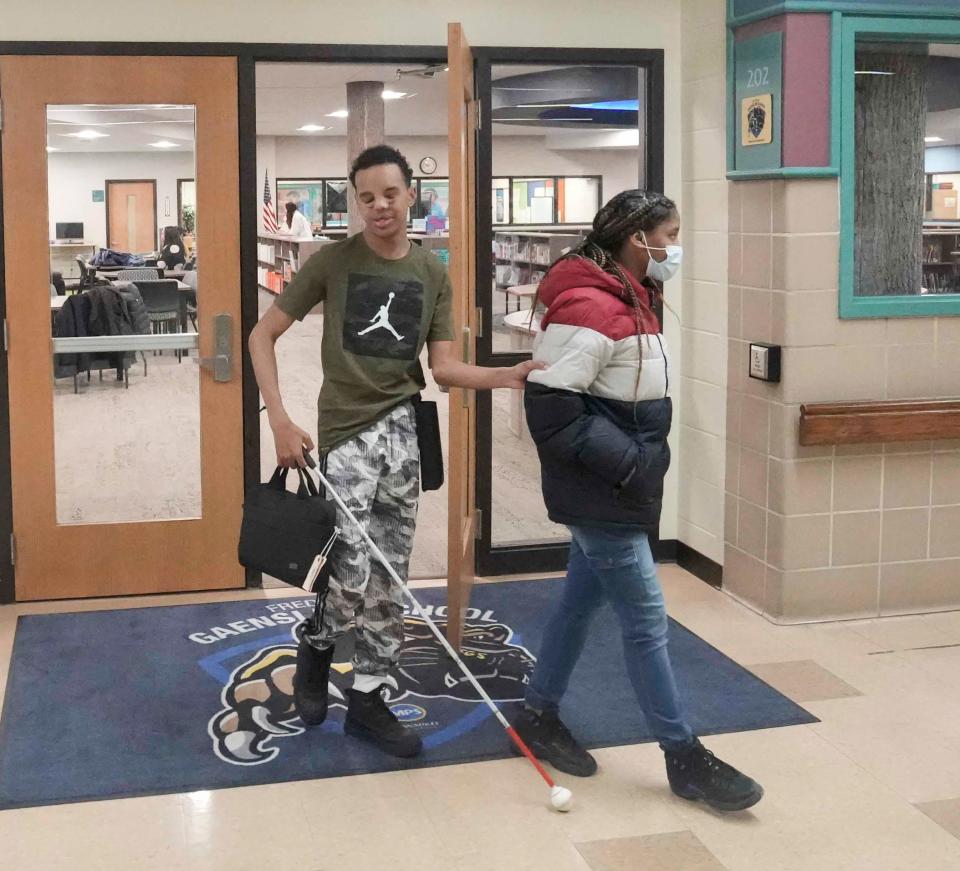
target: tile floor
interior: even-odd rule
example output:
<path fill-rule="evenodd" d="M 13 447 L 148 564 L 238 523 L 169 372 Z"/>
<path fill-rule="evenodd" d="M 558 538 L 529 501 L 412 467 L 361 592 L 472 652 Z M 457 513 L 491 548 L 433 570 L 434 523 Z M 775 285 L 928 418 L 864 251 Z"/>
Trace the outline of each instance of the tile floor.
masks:
<path fill-rule="evenodd" d="M 408 867 L 424 871 L 610 871 L 614 869 L 830 871 L 940 871 L 960 866 L 960 612 L 819 625 L 776 627 L 676 567 L 664 565 L 662 575 L 671 615 L 816 714 L 822 723 L 709 738 L 708 746 L 764 783 L 767 797 L 750 812 L 724 817 L 674 798 L 666 788 L 661 752 L 652 744 L 599 750 L 600 774 L 588 780 L 562 779 L 575 792 L 575 808 L 565 816 L 548 810 L 544 788 L 522 760 L 511 760 L 365 776 L 0 812 L 0 867 L 14 871 L 71 868 L 79 871 L 296 868 L 300 871 L 348 871 Z M 197 594 L 186 596 L 0 607 L 0 694 L 5 681 L 17 614 L 237 598 L 237 594 Z M 244 592 L 249 598 L 286 595 L 285 589 Z"/>

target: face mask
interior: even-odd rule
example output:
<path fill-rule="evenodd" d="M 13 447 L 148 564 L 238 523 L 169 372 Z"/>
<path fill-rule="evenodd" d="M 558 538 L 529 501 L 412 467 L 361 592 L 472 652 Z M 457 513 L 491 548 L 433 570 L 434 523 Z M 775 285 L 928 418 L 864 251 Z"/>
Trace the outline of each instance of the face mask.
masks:
<path fill-rule="evenodd" d="M 666 252 L 666 258 L 661 261 L 656 260 L 650 253 L 646 275 L 658 282 L 664 283 L 676 274 L 682 261 L 682 246 L 672 245 L 664 247 L 651 247 L 646 242 L 645 236 L 641 233 L 642 242 L 649 252 L 660 250 Z"/>

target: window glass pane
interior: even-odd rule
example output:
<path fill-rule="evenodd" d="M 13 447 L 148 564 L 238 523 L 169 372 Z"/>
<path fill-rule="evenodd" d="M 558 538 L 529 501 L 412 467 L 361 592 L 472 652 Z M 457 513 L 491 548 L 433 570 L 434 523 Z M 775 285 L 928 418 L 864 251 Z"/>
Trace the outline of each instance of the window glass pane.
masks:
<path fill-rule="evenodd" d="M 51 269 L 50 310 L 52 336 L 67 339 L 91 334 L 108 342 L 118 334 L 196 333 L 199 286 L 198 234 L 203 226 L 195 208 L 195 107 L 191 105 L 115 105 L 47 106 L 48 192 Z M 102 351 L 53 354 L 53 407 L 57 522 L 64 525 L 184 519 L 201 517 L 200 430 L 200 368 L 181 356 L 193 351 Z"/>
<path fill-rule="evenodd" d="M 492 222 L 494 225 L 501 224 L 506 224 L 510 222 L 509 179 L 503 178 L 498 179 L 493 179 L 492 190 Z"/>
<path fill-rule="evenodd" d="M 525 419 L 522 390 L 497 389 L 492 391 L 492 479 L 491 538 L 494 546 L 525 544 L 567 540 L 569 536 L 566 528 L 549 520 L 542 496 L 539 459 Z M 530 338 L 518 335 L 517 347 L 530 347 Z"/>
<path fill-rule="evenodd" d="M 554 223 L 554 210 L 555 194 L 553 178 L 520 178 L 513 180 L 513 205 L 514 211 L 513 222 L 517 224 L 535 224 L 548 225 Z"/>
<path fill-rule="evenodd" d="M 601 206 L 600 197 L 600 180 L 595 178 L 569 178 L 559 180 L 562 186 L 562 212 L 561 223 L 591 223 L 594 216 Z"/>
<path fill-rule="evenodd" d="M 417 200 L 411 210 L 411 218 L 424 220 L 425 224 L 423 229 L 427 232 L 436 232 L 445 230 L 448 226 L 449 200 L 449 179 L 425 178 L 418 180 L 419 191 Z"/>
<path fill-rule="evenodd" d="M 960 50 L 960 46 L 919 43 L 884 43 L 860 41 L 856 49 L 855 114 L 856 171 L 854 287 L 858 296 L 907 296 L 960 292 Z"/>
<path fill-rule="evenodd" d="M 286 203 L 293 203 L 311 224 L 312 228 L 318 232 L 321 227 L 323 208 L 323 184 L 321 180 L 299 179 L 295 180 L 278 180 L 277 185 L 278 212 L 277 217 L 278 223 L 286 223 Z"/>
<path fill-rule="evenodd" d="M 348 207 L 347 200 L 349 193 L 349 182 L 345 179 L 328 179 L 324 181 L 325 196 L 324 215 L 323 222 L 326 227 L 342 227 L 348 225 Z"/>

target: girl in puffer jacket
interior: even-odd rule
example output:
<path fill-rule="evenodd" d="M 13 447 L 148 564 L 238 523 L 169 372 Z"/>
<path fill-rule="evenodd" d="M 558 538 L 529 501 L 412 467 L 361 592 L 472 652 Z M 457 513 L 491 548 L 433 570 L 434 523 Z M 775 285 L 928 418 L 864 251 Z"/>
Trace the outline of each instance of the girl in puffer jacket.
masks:
<path fill-rule="evenodd" d="M 550 518 L 569 527 L 572 540 L 563 594 L 547 626 L 522 713 L 514 726 L 536 755 L 568 774 L 587 777 L 596 771 L 596 761 L 573 737 L 558 716 L 559 704 L 587 637 L 590 621 L 600 606 L 609 600 L 621 622 L 627 671 L 645 715 L 664 752 L 669 783 L 675 794 L 728 812 L 753 806 L 764 794 L 759 784 L 708 752 L 693 733 L 683 711 L 668 652 L 668 619 L 648 538 L 658 531 L 664 477 L 669 464 L 668 435 L 672 418 L 670 361 L 653 305 L 660 297 L 662 283 L 674 275 L 680 263 L 679 218 L 674 202 L 659 194 L 630 189 L 617 195 L 600 210 L 585 241 L 554 264 L 540 285 L 538 297 L 546 306 L 533 356 L 549 368 L 530 373 L 525 392 L 526 417 L 541 460 L 543 494 Z"/>

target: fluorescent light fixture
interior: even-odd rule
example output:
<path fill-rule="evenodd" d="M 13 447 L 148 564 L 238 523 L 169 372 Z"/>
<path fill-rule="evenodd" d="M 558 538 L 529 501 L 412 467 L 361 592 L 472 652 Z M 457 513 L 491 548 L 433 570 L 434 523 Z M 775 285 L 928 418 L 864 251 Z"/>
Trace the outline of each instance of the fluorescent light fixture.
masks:
<path fill-rule="evenodd" d="M 518 121 L 549 121 L 547 122 L 563 121 L 580 122 L 589 121 L 589 119 L 582 117 L 571 117 L 549 118 L 544 118 L 540 116 L 531 116 L 533 117 L 507 118 L 494 119 L 495 123 L 500 123 Z"/>
<path fill-rule="evenodd" d="M 299 131 L 308 132 L 318 132 L 327 129 L 327 127 L 323 125 L 313 124 L 315 123 L 309 123 L 297 128 Z"/>
<path fill-rule="evenodd" d="M 887 76 L 893 76 L 897 73 L 890 71 L 864 70 L 858 70 L 860 71 L 855 71 L 855 75 Z"/>
<path fill-rule="evenodd" d="M 402 99 L 408 96 L 412 96 L 405 92 L 401 92 L 385 89 L 384 88 L 381 95 L 383 100 L 397 100 Z"/>
<path fill-rule="evenodd" d="M 174 148 L 178 146 L 178 144 L 167 140 L 160 140 L 149 144 L 152 147 L 164 149 L 170 148 Z"/>
<path fill-rule="evenodd" d="M 936 136 L 926 136 L 924 139 L 925 143 L 929 143 L 944 142 L 943 138 Z"/>
<path fill-rule="evenodd" d="M 46 145 L 46 150 L 49 154 L 49 152 L 58 151 L 61 149 L 54 147 L 48 145 L 47 147 Z"/>
<path fill-rule="evenodd" d="M 342 109 L 329 113 L 327 113 L 326 117 L 341 118 L 347 118 L 349 115 L 349 111 L 346 109 Z"/>
<path fill-rule="evenodd" d="M 639 100 L 631 100 L 619 100 L 603 101 L 579 104 L 571 104 L 571 108 L 590 109 L 614 111 L 639 111 Z"/>
<path fill-rule="evenodd" d="M 86 140 L 91 140 L 108 137 L 110 135 L 93 129 L 87 129 L 72 133 L 64 134 L 63 135 Z"/>

